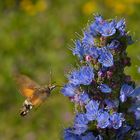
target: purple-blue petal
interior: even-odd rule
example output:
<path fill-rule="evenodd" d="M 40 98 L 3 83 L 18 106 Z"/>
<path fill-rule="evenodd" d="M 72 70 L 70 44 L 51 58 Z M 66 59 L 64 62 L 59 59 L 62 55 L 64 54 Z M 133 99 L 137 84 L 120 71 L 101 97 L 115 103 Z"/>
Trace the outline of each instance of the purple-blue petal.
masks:
<path fill-rule="evenodd" d="M 99 102 L 94 100 L 91 100 L 85 107 L 87 112 L 92 112 L 94 110 L 98 110 L 99 108 Z"/>
<path fill-rule="evenodd" d="M 88 120 L 85 114 L 83 113 L 79 113 L 81 114 L 77 114 L 74 121 L 74 129 L 75 127 L 74 133 L 80 135 L 85 132 L 88 128 L 87 123 L 88 125 Z"/>
<path fill-rule="evenodd" d="M 114 35 L 116 32 L 116 27 L 115 29 L 116 25 L 116 22 L 114 20 L 110 22 L 105 21 L 104 24 L 103 23 L 99 31 L 102 36 L 106 37 Z"/>
<path fill-rule="evenodd" d="M 111 126 L 115 129 L 119 129 L 121 127 L 124 120 L 124 119 L 121 113 L 113 113 L 110 117 L 110 122 Z"/>
<path fill-rule="evenodd" d="M 106 109 L 110 110 L 114 108 L 117 108 L 119 104 L 117 99 L 115 100 L 105 99 L 105 102 L 104 100 L 106 107 Z"/>
<path fill-rule="evenodd" d="M 90 66 L 84 66 L 82 67 L 81 68 L 81 69 L 76 71 L 76 70 L 71 73 L 68 78 L 70 83 L 71 83 L 76 86 L 79 85 L 83 84 L 84 85 L 89 85 L 92 81 L 92 80 L 94 77 L 93 68 Z"/>
<path fill-rule="evenodd" d="M 74 127 L 75 128 L 74 133 L 78 135 L 80 135 L 84 133 L 86 130 L 87 132 L 88 126 L 87 125 L 81 124 L 75 124 Z"/>
<path fill-rule="evenodd" d="M 73 48 L 73 55 L 77 55 L 80 59 L 82 59 L 85 53 L 84 47 L 78 39 L 75 43 L 75 48 Z"/>
<path fill-rule="evenodd" d="M 72 128 L 68 128 L 64 130 L 64 136 L 63 134 L 64 140 L 81 140 L 81 138 L 77 135 L 73 133 L 73 129 Z"/>
<path fill-rule="evenodd" d="M 120 32 L 120 33 L 122 37 L 125 33 L 125 30 L 126 26 L 125 19 L 121 19 L 117 24 L 116 27 Z"/>
<path fill-rule="evenodd" d="M 133 90 L 133 87 L 127 84 L 123 84 L 120 91 L 120 98 L 121 102 L 125 102 L 128 96 L 129 97 L 130 96 Z"/>
<path fill-rule="evenodd" d="M 65 85 L 64 86 L 61 91 L 61 92 L 64 96 L 73 97 L 75 94 L 76 87 L 72 84 L 69 83 Z"/>
<path fill-rule="evenodd" d="M 115 49 L 119 47 L 120 43 L 118 40 L 113 40 L 107 47 L 110 49 Z"/>
<path fill-rule="evenodd" d="M 89 33 L 88 32 L 84 32 L 84 36 L 82 40 L 83 45 L 87 47 L 89 47 L 93 45 L 94 45 L 94 40 L 93 36 Z"/>
<path fill-rule="evenodd" d="M 98 58 L 99 54 L 98 56 L 98 49 L 95 47 L 93 46 L 89 48 L 89 53 L 87 53 L 95 59 Z"/>
<path fill-rule="evenodd" d="M 96 17 L 95 15 L 95 20 L 90 26 L 90 32 L 94 38 L 95 37 L 98 36 L 100 32 L 102 24 L 106 21 L 101 17 L 103 16 L 97 15 Z"/>
<path fill-rule="evenodd" d="M 134 89 L 129 96 L 133 98 L 139 98 L 140 96 L 140 87 L 138 87 Z"/>
<path fill-rule="evenodd" d="M 100 92 L 107 93 L 111 93 L 112 91 L 112 90 L 109 86 L 105 84 L 101 84 L 98 88 L 102 91 Z"/>
<path fill-rule="evenodd" d="M 93 121 L 91 120 L 96 120 L 98 115 L 99 106 L 99 102 L 92 100 L 85 106 L 86 110 L 86 115 L 88 119 L 88 120 Z"/>
<path fill-rule="evenodd" d="M 105 67 L 110 67 L 114 65 L 113 55 L 111 53 L 108 49 L 104 47 L 103 49 L 102 47 L 99 51 L 99 57 L 98 61 Z"/>
<path fill-rule="evenodd" d="M 97 121 L 98 125 L 97 123 L 98 127 L 103 128 L 105 128 L 109 126 L 110 122 L 109 123 L 109 118 L 110 116 L 108 112 L 104 111 L 100 111 L 98 114 Z"/>
<path fill-rule="evenodd" d="M 88 124 L 88 120 L 85 114 L 83 113 L 78 114 L 76 115 L 74 123 L 77 124 L 84 124 L 84 125 Z"/>
<path fill-rule="evenodd" d="M 80 94 L 80 95 L 79 99 L 82 103 L 87 104 L 90 99 L 87 93 L 83 92 L 85 93 Z"/>

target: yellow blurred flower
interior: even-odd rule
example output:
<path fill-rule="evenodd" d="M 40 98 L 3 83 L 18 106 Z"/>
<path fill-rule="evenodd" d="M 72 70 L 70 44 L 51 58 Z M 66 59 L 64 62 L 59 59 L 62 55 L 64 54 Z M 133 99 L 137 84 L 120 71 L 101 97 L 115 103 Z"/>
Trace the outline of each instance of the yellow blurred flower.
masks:
<path fill-rule="evenodd" d="M 114 5 L 114 9 L 116 13 L 120 14 L 125 12 L 127 8 L 127 7 L 128 6 L 123 3 L 117 3 Z"/>
<path fill-rule="evenodd" d="M 35 3 L 32 2 L 32 0 L 22 0 L 20 4 L 21 9 L 28 13 L 30 15 L 34 15 L 40 12 L 44 12 L 47 8 L 47 4 L 45 0 L 39 0 Z"/>
<path fill-rule="evenodd" d="M 36 4 L 35 6 L 37 11 L 40 12 L 44 12 L 47 8 L 47 4 L 45 0 L 39 0 Z"/>
<path fill-rule="evenodd" d="M 106 6 L 112 9 L 115 13 L 120 14 L 125 14 L 129 15 L 133 14 L 134 10 L 135 10 L 134 7 L 135 2 L 139 0 L 115 0 L 117 1 L 111 0 L 105 0 L 105 2 Z"/>
<path fill-rule="evenodd" d="M 84 14 L 89 15 L 96 11 L 97 10 L 97 6 L 98 6 L 96 2 L 97 1 L 89 1 L 83 5 L 82 10 Z"/>
<path fill-rule="evenodd" d="M 134 10 L 134 5 L 133 5 L 126 3 L 116 3 L 114 9 L 116 13 L 121 14 L 125 14 L 129 15 L 133 14 L 133 13 L 135 9 Z"/>

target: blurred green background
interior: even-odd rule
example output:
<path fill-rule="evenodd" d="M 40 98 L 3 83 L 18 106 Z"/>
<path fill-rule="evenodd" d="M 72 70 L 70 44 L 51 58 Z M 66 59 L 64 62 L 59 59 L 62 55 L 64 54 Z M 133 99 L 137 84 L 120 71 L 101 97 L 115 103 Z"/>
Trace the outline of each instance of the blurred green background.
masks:
<path fill-rule="evenodd" d="M 140 82 L 140 38 L 140 0 L 72 0 L 68 1 L 64 0 L 5 0 L 0 2 L 0 140 L 62 140 L 62 130 L 72 123 L 74 112 L 73 106 L 72 105 L 67 98 L 60 94 L 59 88 L 53 92 L 52 96 L 38 109 L 31 112 L 27 117 L 23 118 L 19 117 L 19 110 L 24 100 L 24 99 L 18 92 L 12 76 L 13 71 L 18 70 L 18 71 L 31 77 L 40 84 L 47 84 L 50 78 L 50 70 L 52 73 L 52 81 L 60 85 L 66 82 L 65 74 L 74 66 L 75 66 L 77 61 L 68 48 L 74 45 L 72 40 L 77 38 L 76 32 L 81 35 L 82 29 L 87 26 L 87 22 L 93 20 L 93 13 L 100 13 L 106 18 L 111 18 L 118 17 L 119 20 L 122 17 L 126 18 L 128 31 L 132 34 L 135 44 L 128 47 L 128 53 L 132 60 L 132 67 L 126 69 L 126 73 L 130 74 L 135 81 L 139 84 Z"/>

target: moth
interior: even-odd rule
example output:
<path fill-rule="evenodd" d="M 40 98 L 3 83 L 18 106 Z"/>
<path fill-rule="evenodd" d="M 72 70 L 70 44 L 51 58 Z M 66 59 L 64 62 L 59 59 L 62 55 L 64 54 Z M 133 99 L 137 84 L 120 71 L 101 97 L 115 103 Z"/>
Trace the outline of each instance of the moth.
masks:
<path fill-rule="evenodd" d="M 20 110 L 20 115 L 22 116 L 26 116 L 30 110 L 34 107 L 37 107 L 41 105 L 50 95 L 52 90 L 56 88 L 56 85 L 53 85 L 41 86 L 27 76 L 25 75 L 21 75 L 19 74 L 14 76 L 15 78 L 16 83 L 21 94 L 22 95 L 26 98 Z"/>

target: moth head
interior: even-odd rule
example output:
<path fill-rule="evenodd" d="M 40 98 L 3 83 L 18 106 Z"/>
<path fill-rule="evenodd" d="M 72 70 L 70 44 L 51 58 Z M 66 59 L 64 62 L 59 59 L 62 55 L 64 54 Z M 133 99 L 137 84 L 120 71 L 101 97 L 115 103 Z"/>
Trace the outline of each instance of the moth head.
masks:
<path fill-rule="evenodd" d="M 51 91 L 56 88 L 56 85 L 50 85 L 49 84 L 48 89 Z"/>
<path fill-rule="evenodd" d="M 43 90 L 43 91 L 48 93 L 49 92 L 50 92 L 57 87 L 55 86 L 57 85 L 47 85 L 41 89 Z"/>

